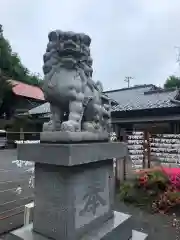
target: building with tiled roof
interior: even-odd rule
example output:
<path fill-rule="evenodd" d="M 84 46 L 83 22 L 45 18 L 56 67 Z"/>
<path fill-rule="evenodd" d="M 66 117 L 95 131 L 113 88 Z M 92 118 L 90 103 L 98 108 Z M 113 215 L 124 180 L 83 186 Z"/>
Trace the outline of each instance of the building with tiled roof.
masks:
<path fill-rule="evenodd" d="M 0 107 L 0 119 L 9 119 L 16 113 L 24 112 L 29 110 L 42 104 L 45 102 L 44 95 L 42 91 L 38 86 L 34 86 L 10 79 L 8 81 L 11 85 L 11 91 L 7 92 L 3 99 L 2 103 Z"/>
<path fill-rule="evenodd" d="M 107 91 L 106 94 L 111 98 L 115 99 L 118 103 L 118 105 L 113 107 L 112 112 L 112 121 L 115 123 L 136 123 L 140 122 L 167 121 L 176 120 L 180 119 L 179 113 L 180 111 L 180 89 L 165 89 L 159 88 L 153 85 L 142 85 L 138 86 L 111 91 Z"/>
<path fill-rule="evenodd" d="M 11 80 L 8 80 L 12 86 L 11 91 L 8 91 L 4 97 L 1 105 L 0 106 L 0 129 L 6 129 L 11 135 L 12 136 L 16 137 L 15 134 L 11 134 L 11 132 L 20 132 L 20 130 L 29 131 L 36 131 L 34 132 L 41 131 L 41 129 L 42 123 L 38 124 L 38 122 L 30 119 L 21 118 L 21 114 L 28 111 L 28 110 L 36 107 L 43 104 L 45 102 L 44 95 L 42 91 L 38 86 L 34 86 L 10 79 Z"/>
<path fill-rule="evenodd" d="M 130 88 L 122 89 L 111 91 L 107 91 L 106 94 L 110 97 L 116 100 L 119 104 L 113 108 L 113 111 L 128 111 L 144 109 L 162 108 L 171 107 L 175 106 L 176 104 L 172 102 L 173 98 L 175 100 L 176 96 L 179 94 L 179 90 L 170 89 L 166 90 L 159 88 L 158 88 L 153 85 L 143 85 L 141 86 L 137 86 Z"/>

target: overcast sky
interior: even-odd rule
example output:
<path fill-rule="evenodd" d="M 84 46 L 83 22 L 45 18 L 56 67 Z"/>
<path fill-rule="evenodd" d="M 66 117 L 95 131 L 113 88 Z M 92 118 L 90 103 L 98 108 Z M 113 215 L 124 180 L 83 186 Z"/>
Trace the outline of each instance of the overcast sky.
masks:
<path fill-rule="evenodd" d="M 3 26 L 4 30 L 4 35 L 10 40 L 13 50 L 19 54 L 23 63 L 27 67 L 33 72 L 39 72 L 42 76 L 42 59 L 47 43 L 47 36 L 49 31 L 55 29 L 70 30 L 88 33 L 92 39 L 92 45 L 91 50 L 94 61 L 94 80 L 100 80 L 104 85 L 105 90 L 125 87 L 128 85 L 124 81 L 125 76 L 131 76 L 135 78 L 131 81 L 131 85 L 150 83 L 162 85 L 169 74 L 180 74 L 179 68 L 176 62 L 176 51 L 175 46 L 180 46 L 180 0 L 35 0 L 1 0 L 0 13 L 0 22 Z"/>

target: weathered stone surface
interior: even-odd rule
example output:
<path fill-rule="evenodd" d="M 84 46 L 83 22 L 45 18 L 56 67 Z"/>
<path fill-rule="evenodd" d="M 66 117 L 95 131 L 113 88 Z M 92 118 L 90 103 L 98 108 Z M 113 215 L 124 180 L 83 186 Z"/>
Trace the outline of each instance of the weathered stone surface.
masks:
<path fill-rule="evenodd" d="M 94 162 L 101 161 L 105 161 L 108 159 L 119 158 L 123 157 L 127 155 L 127 148 L 126 144 L 117 142 L 106 142 L 102 143 L 98 142 L 99 143 L 92 143 L 70 144 L 51 144 L 47 143 L 35 144 L 18 144 L 18 159 L 29 161 L 65 166 L 71 166 L 84 164 Z"/>
<path fill-rule="evenodd" d="M 90 48 L 91 38 L 86 34 L 71 32 L 65 32 L 58 30 L 52 32 L 48 35 L 49 41 L 43 58 L 44 62 L 43 70 L 45 77 L 42 86 L 45 98 L 50 103 L 51 111 L 51 120 L 43 125 L 43 131 L 62 131 L 79 132 L 84 131 L 88 139 L 89 137 L 88 132 L 102 132 L 110 130 L 111 100 L 103 94 L 103 88 L 101 82 L 94 82 L 92 79 L 92 60 L 90 52 Z M 56 136 L 59 139 L 58 135 L 53 135 L 53 140 Z"/>
<path fill-rule="evenodd" d="M 20 144 L 18 147 L 18 158 L 22 160 L 35 161 L 35 204 L 33 224 L 33 230 L 43 236 L 57 240 L 61 239 L 66 240 L 80 240 L 86 234 L 101 226 L 113 216 L 114 183 L 113 162 L 113 157 L 124 157 L 127 153 L 127 148 L 125 144 L 116 142 L 103 142 L 89 143 L 62 144 L 45 143 L 35 144 Z"/>
<path fill-rule="evenodd" d="M 41 234 L 54 239 L 74 240 L 79 239 L 87 232 L 91 231 L 101 225 L 113 216 L 114 183 L 113 166 L 113 158 L 125 156 L 127 152 L 127 148 L 125 144 L 121 143 L 103 142 L 96 143 L 66 144 L 20 144 L 18 147 L 18 158 L 24 160 L 30 160 L 35 162 L 35 206 L 33 223 L 35 231 Z"/>
<path fill-rule="evenodd" d="M 69 143 L 86 142 L 107 141 L 108 141 L 109 135 L 107 132 L 94 133 L 90 132 L 61 132 L 63 131 L 45 132 L 45 131 L 40 134 L 40 140 L 41 142 L 54 143 Z"/>
<path fill-rule="evenodd" d="M 85 233 L 102 224 L 113 216 L 113 212 L 114 184 L 112 160 L 104 162 L 98 162 L 90 164 L 73 167 L 66 167 L 43 164 L 36 163 L 35 170 L 35 207 L 33 223 L 35 231 L 49 237 L 56 239 L 64 239 L 73 240 L 78 239 Z"/>

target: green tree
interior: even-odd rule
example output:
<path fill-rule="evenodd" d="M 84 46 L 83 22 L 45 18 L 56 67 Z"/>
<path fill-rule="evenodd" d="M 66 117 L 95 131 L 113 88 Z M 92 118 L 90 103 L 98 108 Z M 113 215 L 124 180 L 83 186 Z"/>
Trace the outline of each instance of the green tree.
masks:
<path fill-rule="evenodd" d="M 0 117 L 2 117 L 5 113 L 6 118 L 8 119 L 12 116 L 15 104 L 15 100 L 12 91 L 12 85 L 10 81 L 8 81 L 8 78 L 0 71 L 0 104 Z"/>
<path fill-rule="evenodd" d="M 180 77 L 178 77 L 174 75 L 170 76 L 169 76 L 166 81 L 164 85 L 165 90 L 166 89 L 173 88 L 180 88 Z"/>
<path fill-rule="evenodd" d="M 21 60 L 17 53 L 13 52 L 11 46 L 9 42 L 3 35 L 3 29 L 1 24 L 0 26 L 0 87 L 0 117 L 4 116 L 5 115 L 7 119 L 11 118 L 14 112 L 16 105 L 16 100 L 12 92 L 12 85 L 9 80 L 11 79 L 23 82 L 32 85 L 40 86 L 41 80 L 37 75 L 33 74 L 25 67 L 21 61 Z"/>
<path fill-rule="evenodd" d="M 23 82 L 28 84 L 33 85 L 39 86 L 39 84 L 41 80 L 37 75 L 30 73 L 30 72 L 22 63 L 20 58 L 17 53 L 13 52 L 10 44 L 8 40 L 4 38 L 3 33 L 2 25 L 0 25 L 0 68 L 7 77 L 15 80 Z"/>

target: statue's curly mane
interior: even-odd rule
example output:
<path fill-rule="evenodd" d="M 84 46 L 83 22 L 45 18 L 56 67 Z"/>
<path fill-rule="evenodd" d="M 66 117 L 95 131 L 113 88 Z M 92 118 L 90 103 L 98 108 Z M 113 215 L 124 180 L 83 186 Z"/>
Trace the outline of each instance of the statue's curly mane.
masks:
<path fill-rule="evenodd" d="M 43 57 L 44 64 L 43 67 L 43 71 L 45 76 L 48 75 L 48 78 L 52 78 L 51 77 L 56 70 L 62 66 L 64 67 L 71 68 L 80 68 L 84 70 L 87 75 L 92 75 L 92 60 L 90 54 L 89 45 L 90 47 L 91 40 L 89 36 L 84 34 L 79 34 L 71 32 L 62 32 L 58 30 L 56 31 L 50 32 L 48 36 L 49 41 L 47 45 L 46 52 Z"/>

